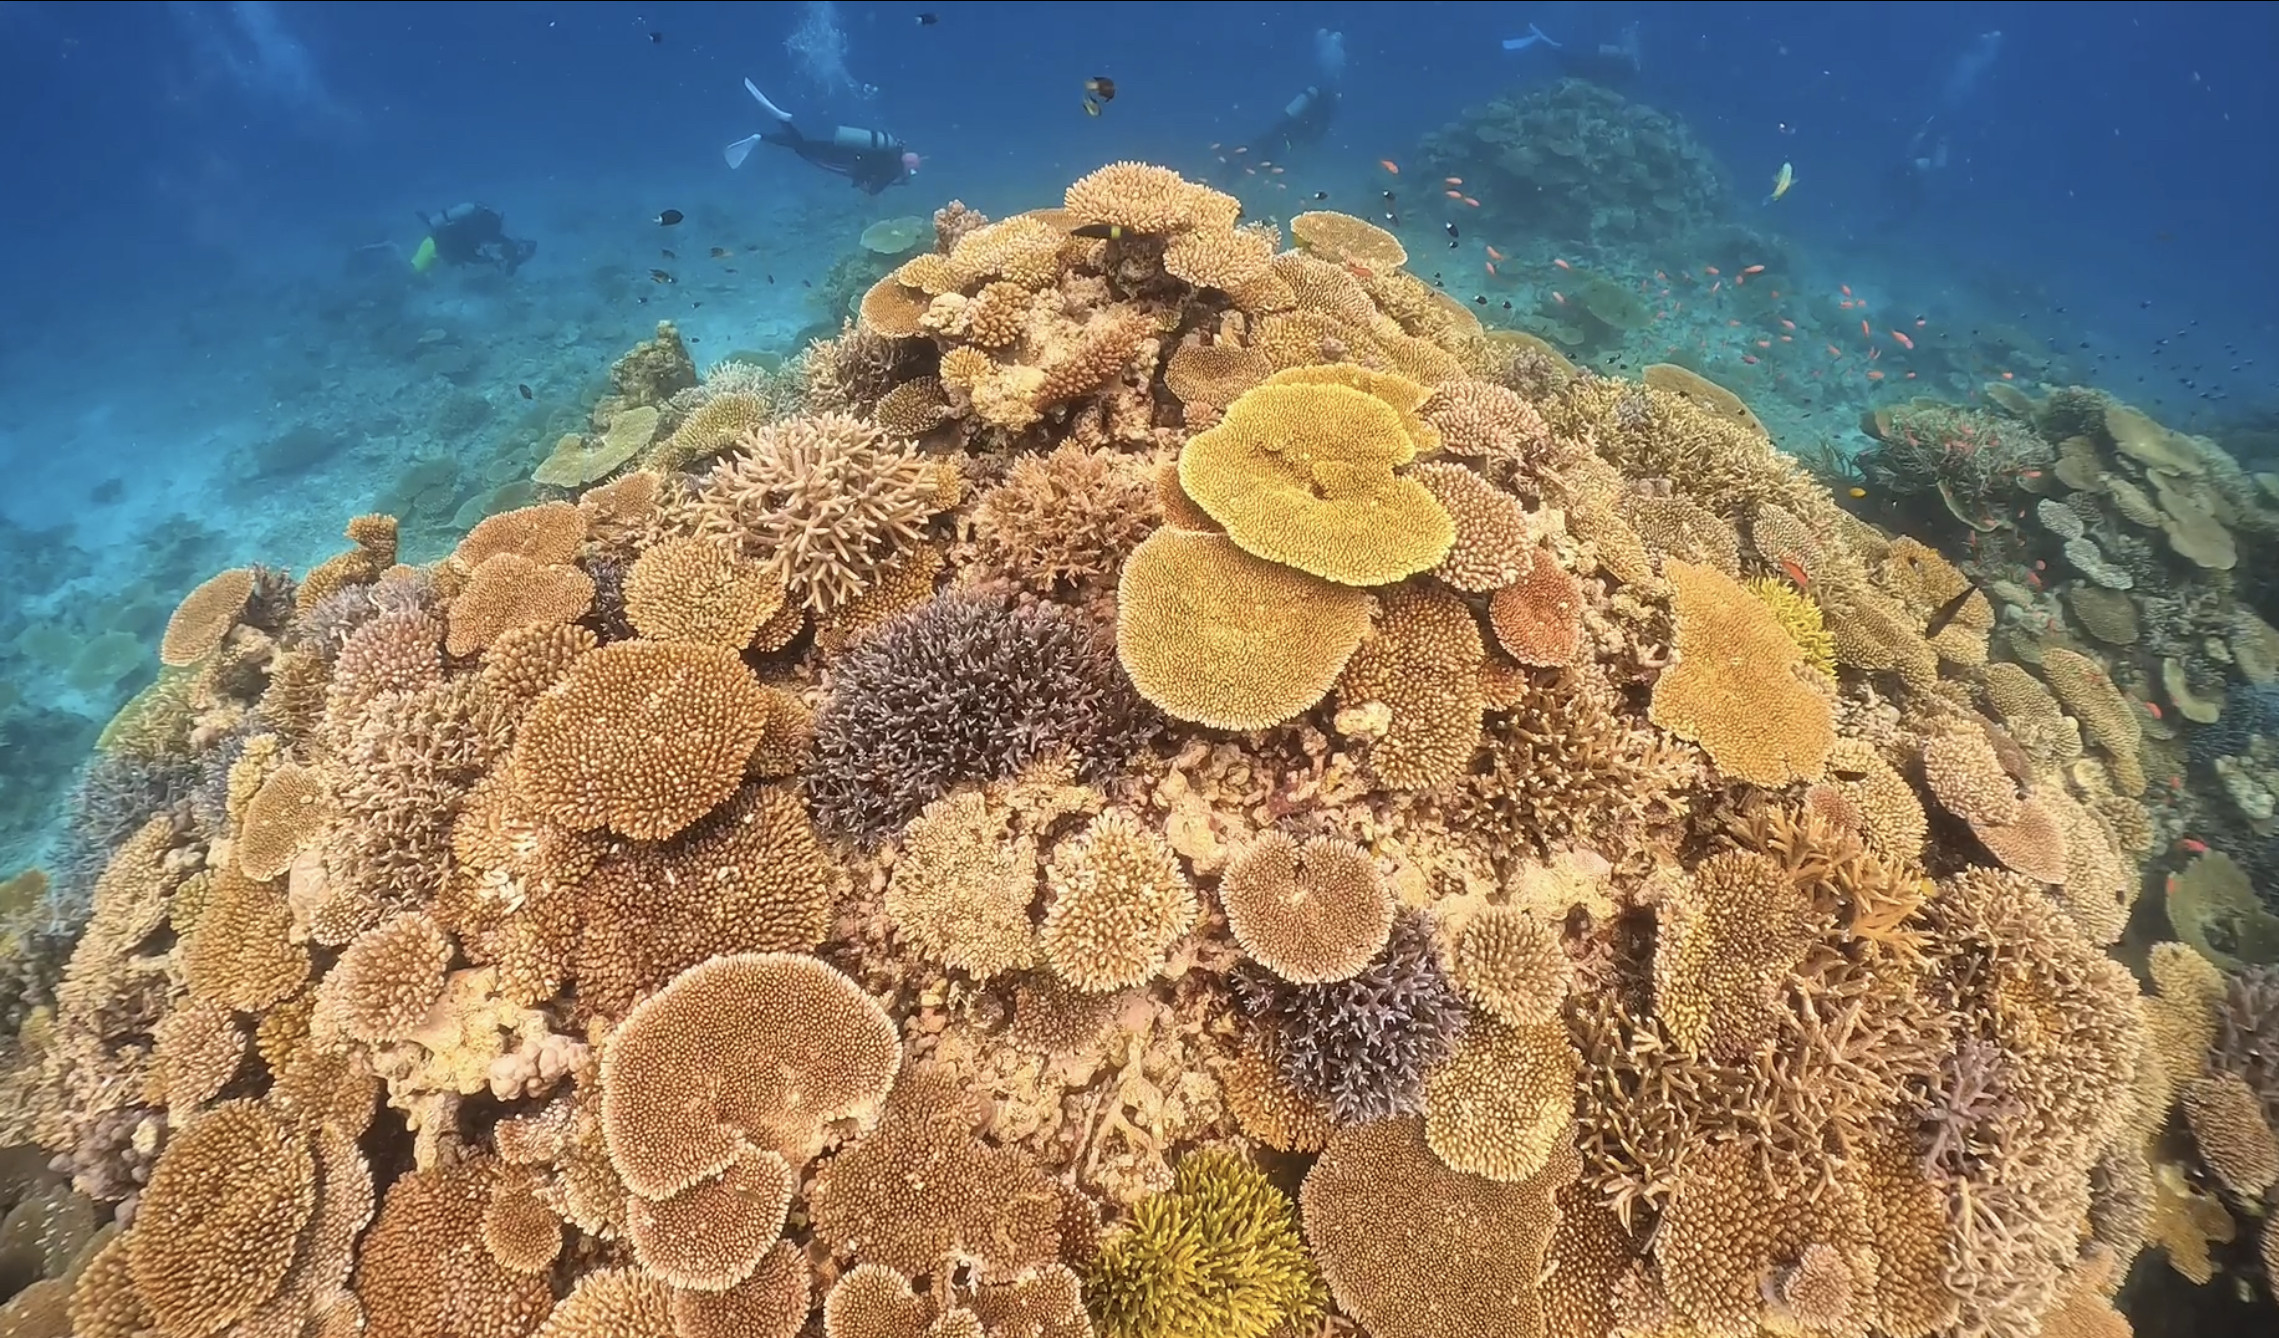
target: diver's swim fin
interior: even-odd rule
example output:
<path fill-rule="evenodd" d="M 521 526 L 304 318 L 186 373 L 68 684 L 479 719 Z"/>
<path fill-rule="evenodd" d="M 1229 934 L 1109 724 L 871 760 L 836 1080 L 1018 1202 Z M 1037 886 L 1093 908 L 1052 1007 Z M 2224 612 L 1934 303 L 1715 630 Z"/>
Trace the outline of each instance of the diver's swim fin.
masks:
<path fill-rule="evenodd" d="M 764 108 L 767 113 L 778 121 L 788 123 L 793 119 L 790 114 L 777 107 L 764 95 L 750 79 L 746 78 L 743 83 L 748 93 Z"/>
<path fill-rule="evenodd" d="M 740 167 L 755 146 L 763 142 L 763 135 L 753 135 L 735 142 L 725 147 L 722 154 L 731 170 Z"/>
<path fill-rule="evenodd" d="M 1501 42 L 1504 51 L 1520 51 L 1541 43 L 1557 49 L 1563 45 L 1545 35 L 1536 24 L 1530 23 L 1528 36 L 1506 39 Z"/>

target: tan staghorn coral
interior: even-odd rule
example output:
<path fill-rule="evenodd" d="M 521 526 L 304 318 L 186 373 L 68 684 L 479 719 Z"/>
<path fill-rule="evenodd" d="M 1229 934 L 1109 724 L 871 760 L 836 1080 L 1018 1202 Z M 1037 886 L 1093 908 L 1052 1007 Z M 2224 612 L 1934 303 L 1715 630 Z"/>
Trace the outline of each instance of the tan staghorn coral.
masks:
<path fill-rule="evenodd" d="M 1144 983 L 1163 962 L 1173 942 L 1192 927 L 1199 912 L 1194 891 L 1167 842 L 1118 808 L 1102 812 L 1076 837 L 1056 847 L 1046 873 L 1049 896 L 1038 934 L 1045 962 L 1075 989 L 1096 992 Z"/>
<path fill-rule="evenodd" d="M 1427 463 L 1414 468 L 1409 476 L 1427 489 L 1452 519 L 1455 539 L 1448 554 L 1432 573 L 1455 589 L 1477 594 L 1499 590 L 1519 581 L 1531 569 L 1535 544 L 1534 529 L 1525 511 L 1513 497 L 1494 488 L 1471 469 L 1448 463 Z"/>
<path fill-rule="evenodd" d="M 159 657 L 162 666 L 185 666 L 198 663 L 218 648 L 244 613 L 255 584 L 255 572 L 249 568 L 237 568 L 218 573 L 190 592 L 170 615 L 162 635 Z"/>
<path fill-rule="evenodd" d="M 931 802 L 908 827 L 883 900 L 886 913 L 922 955 L 982 981 L 1033 965 L 1038 951 L 1028 910 L 1040 887 L 1038 858 L 1033 839 L 1009 835 L 1004 815 L 993 812 L 980 792 L 967 791 Z"/>
<path fill-rule="evenodd" d="M 1392 927 L 1394 903 L 1371 859 L 1355 845 L 1334 837 L 1314 837 L 1301 844 L 1284 833 L 1268 830 L 1234 855 L 1220 878 L 1219 895 L 1232 935 L 1247 955 L 1284 980 L 1304 985 L 1344 980 L 1358 973 L 1383 947 Z"/>
<path fill-rule="evenodd" d="M 628 1235 L 637 1259 L 650 1272 L 679 1289 L 718 1292 L 740 1285 L 753 1274 L 781 1234 L 797 1178 L 789 1164 L 776 1152 L 744 1147 L 733 1162 L 714 1177 L 662 1200 L 631 1196 L 627 1210 Z"/>
<path fill-rule="evenodd" d="M 601 1061 L 602 1122 L 612 1163 L 631 1191 L 655 1199 L 679 1193 L 728 1168 L 748 1145 L 771 1149 L 803 1164 L 812 1155 L 825 1124 L 842 1120 L 863 1126 L 876 1118 L 899 1065 L 900 1047 L 892 1022 L 851 980 L 818 960 L 789 953 L 719 956 L 692 968 L 635 1007 L 611 1035 Z"/>
<path fill-rule="evenodd" d="M 1561 567 L 1555 555 L 1547 548 L 1535 546 L 1523 551 L 1515 578 L 1495 592 L 1489 604 L 1489 623 L 1499 646 L 1518 663 L 1531 667 L 1558 668 L 1573 663 L 1581 644 L 1582 590 L 1574 577 Z"/>
<path fill-rule="evenodd" d="M 1180 480 L 1186 492 L 1248 552 L 1345 585 L 1383 585 L 1439 564 L 1454 542 L 1453 522 L 1426 489 L 1392 471 L 1412 459 L 1417 448 L 1394 407 L 1373 395 L 1337 383 L 1263 385 L 1236 399 L 1218 425 L 1189 439 L 1180 456 Z"/>
<path fill-rule="evenodd" d="M 2238 1074 L 2226 1071 L 2209 1074 L 2184 1085 L 2180 1101 L 2202 1158 L 2224 1187 L 2243 1200 L 2252 1201 L 2279 1180 L 2279 1137 L 2265 1117 L 2261 1100 Z"/>
<path fill-rule="evenodd" d="M 645 550 L 625 574 L 624 595 L 626 618 L 642 637 L 655 641 L 691 642 L 740 650 L 751 643 L 754 633 L 784 606 L 787 596 L 782 574 L 737 553 L 724 544 L 702 538 L 668 539 Z"/>
<path fill-rule="evenodd" d="M 1300 1197 L 1305 1232 L 1337 1305 L 1379 1338 L 1447 1338 L 1451 1335 L 1539 1335 L 1544 1318 L 1537 1283 L 1557 1217 L 1552 1195 L 1576 1173 L 1573 1149 L 1562 1142 L 1541 1171 L 1523 1182 L 1503 1183 L 1451 1170 L 1427 1146 L 1421 1119 L 1396 1117 L 1339 1130 L 1307 1175 Z"/>
<path fill-rule="evenodd" d="M 1721 771 L 1735 779 L 1765 786 L 1820 778 L 1834 739 L 1830 703 L 1799 676 L 1804 657 L 1769 610 L 1736 581 L 1709 567 L 1672 560 L 1663 569 L 1674 589 L 1677 662 L 1657 679 L 1649 713 L 1656 724 L 1702 746 Z"/>
<path fill-rule="evenodd" d="M 470 656 L 484 649 L 507 631 L 526 626 L 554 626 L 572 622 L 585 615 L 592 602 L 595 587 L 591 578 L 573 567 L 542 565 L 513 552 L 499 552 L 488 557 L 475 568 L 465 588 L 450 603 L 445 649 L 453 656 Z"/>
<path fill-rule="evenodd" d="M 286 872 L 300 852 L 319 837 L 333 815 L 320 771 L 288 762 L 267 776 L 244 810 L 244 817 L 233 848 L 240 869 L 251 879 L 264 882 Z"/>
<path fill-rule="evenodd" d="M 1555 1153 L 1571 1147 L 1576 1078 L 1579 1060 L 1563 1025 L 1556 1021 L 1518 1026 L 1476 1017 L 1456 1044 L 1454 1055 L 1427 1076 L 1423 1100 L 1426 1142 L 1448 1167 L 1502 1182 L 1522 1181 L 1541 1172 Z"/>
<path fill-rule="evenodd" d="M 1528 911 L 1515 905 L 1491 905 L 1476 912 L 1464 927 L 1454 957 L 1454 977 L 1469 1001 L 1512 1026 L 1531 1026 L 1557 1018 L 1572 984 L 1573 968 L 1554 930 Z"/>
<path fill-rule="evenodd" d="M 1368 750 L 1368 765 L 1382 786 L 1395 789 L 1427 789 L 1463 776 L 1480 741 L 1483 702 L 1478 680 L 1486 651 L 1473 613 L 1456 595 L 1430 586 L 1406 585 L 1388 592 L 1380 599 L 1378 622 L 1347 662 L 1337 687 L 1341 710 L 1375 702 L 1390 710 L 1389 719 Z"/>
<path fill-rule="evenodd" d="M 327 1027 L 336 1026 L 347 1038 L 369 1045 L 404 1039 L 420 1028 L 444 992 L 445 975 L 455 956 L 453 943 L 426 913 L 412 912 L 392 919 L 363 934 L 349 945 L 318 987 L 318 1013 Z"/>
<path fill-rule="evenodd" d="M 840 413 L 786 419 L 739 440 L 737 452 L 715 467 L 697 488 L 688 513 L 696 534 L 728 541 L 780 573 L 794 597 L 817 613 L 827 613 L 865 590 L 894 551 L 920 542 L 929 518 L 943 507 L 937 463 L 891 441 L 873 424 Z"/>
<path fill-rule="evenodd" d="M 574 830 L 609 829 L 641 839 L 662 839 L 686 828 L 734 793 L 748 762 L 776 724 L 768 697 L 732 651 L 712 646 L 634 641 L 606 645 L 578 659 L 562 682 L 532 707 L 516 740 L 512 761 L 516 787 L 538 814 Z"/>
<path fill-rule="evenodd" d="M 1117 634 L 1118 658 L 1143 697 L 1176 718 L 1225 729 L 1257 729 L 1280 723 L 1311 708 L 1327 694 L 1368 630 L 1370 603 L 1367 593 L 1254 557 L 1224 536 L 1166 528 L 1154 532 L 1131 556 L 1120 575 Z"/>
<path fill-rule="evenodd" d="M 128 1262 L 143 1308 L 165 1333 L 183 1338 L 206 1338 L 245 1318 L 277 1292 L 292 1265 L 294 1244 L 316 1207 L 316 1161 L 308 1144 L 269 1105 L 239 1100 L 215 1107 L 170 1142 L 141 1194 Z"/>
<path fill-rule="evenodd" d="M 914 1276 L 929 1273 L 953 1259 L 972 1267 L 983 1277 L 1001 1281 L 1058 1258 L 1061 1246 L 1059 1191 L 1030 1158 L 1015 1149 L 991 1148 L 971 1133 L 971 1116 L 950 1074 L 915 1068 L 902 1074 L 878 1127 L 860 1144 L 831 1156 L 816 1172 L 809 1194 L 808 1211 L 818 1238 L 838 1253 Z"/>
<path fill-rule="evenodd" d="M 982 494 L 974 510 L 974 537 L 983 562 L 1040 595 L 1108 580 L 1163 518 L 1154 485 L 1145 472 L 1120 457 L 1064 443 L 1045 456 L 1018 457 L 1002 481 Z"/>

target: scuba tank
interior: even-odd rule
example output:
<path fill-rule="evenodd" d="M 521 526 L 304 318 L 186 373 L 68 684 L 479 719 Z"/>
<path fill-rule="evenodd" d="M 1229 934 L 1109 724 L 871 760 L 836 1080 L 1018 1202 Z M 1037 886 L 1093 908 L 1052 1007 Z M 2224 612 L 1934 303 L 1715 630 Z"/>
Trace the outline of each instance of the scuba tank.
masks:
<path fill-rule="evenodd" d="M 1286 119 L 1293 121 L 1301 119 L 1311 108 L 1314 102 L 1319 96 L 1319 87 L 1309 85 L 1305 90 L 1285 106 L 1283 114 Z"/>
<path fill-rule="evenodd" d="M 842 125 L 835 128 L 830 141 L 834 146 L 861 151 L 886 150 L 899 150 L 902 146 L 901 141 L 892 136 L 880 131 Z"/>

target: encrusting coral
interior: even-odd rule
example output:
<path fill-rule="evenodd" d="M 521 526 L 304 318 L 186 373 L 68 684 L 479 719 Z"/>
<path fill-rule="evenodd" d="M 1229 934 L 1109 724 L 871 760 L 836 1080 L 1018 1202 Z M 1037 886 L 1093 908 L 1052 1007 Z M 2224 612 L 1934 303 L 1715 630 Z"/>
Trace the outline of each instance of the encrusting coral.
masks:
<path fill-rule="evenodd" d="M 1439 291 L 1383 227 L 1323 211 L 1272 224 L 1165 168 L 1118 162 L 1009 219 L 946 207 L 863 296 L 854 322 L 773 371 L 732 360 L 703 380 L 670 330 L 631 355 L 543 485 L 585 492 L 484 518 L 441 560 L 411 565 L 384 515 L 297 582 L 264 567 L 227 571 L 187 597 L 162 637 L 163 676 L 105 731 L 62 864 L 0 883 L 0 1254 L 45 1231 L 37 1276 L 0 1314 L 96 1338 L 1087 1338 L 1791 1336 L 1993 1338 L 2117 1331 L 2112 1288 L 2147 1243 L 2190 1279 L 2241 1272 L 2279 1167 L 2269 843 L 2234 821 L 2269 800 L 2279 635 L 2246 608 L 2279 514 L 2224 452 L 2090 391 L 1989 388 L 1982 408 L 1877 411 L 1872 468 L 1982 539 L 1951 558 L 1849 512 L 1734 393 L 1676 365 L 1605 378 Z M 1554 183 L 1583 230 L 1617 235 L 1716 192 L 1672 122 L 1566 84 L 1473 114 L 1427 153 L 1497 158 L 1480 176 L 1484 208 Z M 1550 337 L 1593 340 L 1644 314 L 1621 282 L 1580 275 Z M 2150 865 L 2178 938 L 2147 953 L 2148 988 L 2112 957 Z"/>

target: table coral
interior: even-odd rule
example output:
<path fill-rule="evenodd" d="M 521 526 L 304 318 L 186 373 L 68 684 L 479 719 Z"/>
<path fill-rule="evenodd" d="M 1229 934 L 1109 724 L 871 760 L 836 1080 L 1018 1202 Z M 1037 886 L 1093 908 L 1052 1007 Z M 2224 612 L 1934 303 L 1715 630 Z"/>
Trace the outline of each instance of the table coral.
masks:
<path fill-rule="evenodd" d="M 1736 779 L 1767 785 L 1819 778 L 1834 738 L 1828 701 L 1797 675 L 1805 656 L 1765 605 L 1734 581 L 1711 568 L 1672 561 L 1663 570 L 1675 588 L 1676 662 L 1656 683 L 1651 711 L 1654 722 L 1700 744 L 1720 769 Z"/>

